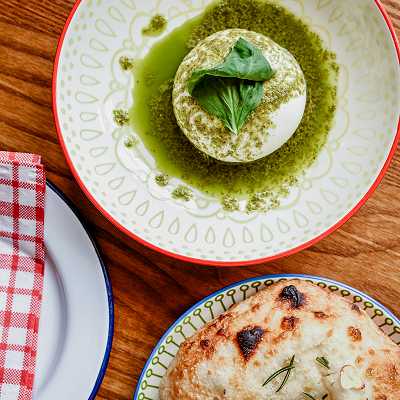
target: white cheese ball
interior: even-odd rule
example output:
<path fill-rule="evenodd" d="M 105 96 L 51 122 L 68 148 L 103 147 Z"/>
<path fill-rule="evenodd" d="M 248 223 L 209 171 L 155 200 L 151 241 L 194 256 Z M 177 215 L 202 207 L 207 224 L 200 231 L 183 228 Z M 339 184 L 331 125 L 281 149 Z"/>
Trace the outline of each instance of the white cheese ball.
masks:
<path fill-rule="evenodd" d="M 302 119 L 306 104 L 306 81 L 300 66 L 290 52 L 281 47 L 269 38 L 261 34 L 241 29 L 231 29 L 215 33 L 199 43 L 185 58 L 176 73 L 173 91 L 173 105 L 176 118 L 181 129 L 194 146 L 211 157 L 226 162 L 251 162 L 271 154 L 287 142 L 297 129 Z M 193 96 L 188 93 L 188 81 L 195 70 L 212 68 L 223 63 L 236 43 L 241 37 L 261 50 L 275 72 L 274 77 L 264 83 L 264 95 L 261 103 L 250 115 L 247 121 L 238 134 L 234 134 L 225 126 L 221 120 L 205 111 Z"/>

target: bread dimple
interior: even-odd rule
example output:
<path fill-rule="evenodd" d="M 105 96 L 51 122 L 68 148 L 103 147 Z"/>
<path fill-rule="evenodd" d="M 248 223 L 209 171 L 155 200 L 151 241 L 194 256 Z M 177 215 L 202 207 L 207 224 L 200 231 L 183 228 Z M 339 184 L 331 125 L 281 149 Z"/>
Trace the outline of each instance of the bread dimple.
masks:
<path fill-rule="evenodd" d="M 375 399 L 398 400 L 400 396 L 400 350 L 374 323 L 364 311 L 340 297 L 304 280 L 290 280 L 280 282 L 260 291 L 250 298 L 236 305 L 200 330 L 183 344 L 160 385 L 160 400 L 186 400 L 261 399 L 278 400 L 290 398 L 301 398 L 304 391 L 319 399 L 326 393 L 329 400 Z M 275 393 L 282 380 L 282 376 L 264 386 L 266 379 L 276 371 L 287 365 L 295 355 L 295 366 L 287 383 L 280 392 Z M 345 375 L 350 372 L 356 375 L 362 384 L 354 388 L 343 388 Z M 329 362 L 329 370 L 316 361 L 316 357 L 325 357 Z"/>

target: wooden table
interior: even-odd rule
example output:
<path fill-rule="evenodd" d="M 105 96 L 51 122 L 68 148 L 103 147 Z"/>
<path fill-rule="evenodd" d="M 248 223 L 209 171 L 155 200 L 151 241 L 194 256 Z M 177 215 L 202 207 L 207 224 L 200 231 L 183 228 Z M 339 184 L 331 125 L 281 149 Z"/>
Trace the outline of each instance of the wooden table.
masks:
<path fill-rule="evenodd" d="M 338 231 L 311 248 L 288 258 L 256 267 L 227 269 L 196 266 L 170 259 L 146 248 L 125 236 L 106 220 L 86 198 L 71 175 L 58 142 L 52 114 L 52 67 L 58 39 L 74 0 L 2 0 L 2 10 L 0 16 L 0 148 L 4 150 L 33 152 L 43 155 L 48 178 L 60 188 L 74 203 L 88 222 L 91 231 L 96 238 L 111 276 L 115 299 L 115 337 L 109 367 L 97 399 L 116 400 L 130 400 L 139 375 L 152 348 L 168 326 L 192 304 L 211 292 L 238 280 L 268 273 L 300 273 L 322 275 L 352 285 L 376 297 L 400 316 L 400 153 L 396 154 L 391 167 L 382 184 L 364 207 Z M 384 0 L 398 33 L 400 35 L 400 0 Z"/>

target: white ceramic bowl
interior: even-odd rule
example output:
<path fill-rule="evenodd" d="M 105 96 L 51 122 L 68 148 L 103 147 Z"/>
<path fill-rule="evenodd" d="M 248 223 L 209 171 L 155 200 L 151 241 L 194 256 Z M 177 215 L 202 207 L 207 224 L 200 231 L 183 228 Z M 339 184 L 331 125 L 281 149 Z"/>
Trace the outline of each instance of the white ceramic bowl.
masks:
<path fill-rule="evenodd" d="M 129 128 L 116 128 L 112 118 L 112 110 L 117 107 L 128 108 L 132 103 L 132 76 L 120 70 L 118 61 L 120 56 L 142 57 L 157 39 L 141 36 L 141 29 L 156 12 L 168 16 L 168 32 L 202 11 L 210 0 L 117 0 L 101 1 L 87 0 L 77 2 L 68 20 L 60 41 L 55 64 L 53 88 L 55 118 L 60 140 L 71 168 L 82 188 L 99 210 L 120 229 L 147 246 L 174 257 L 203 264 L 228 265 L 244 265 L 275 259 L 308 247 L 333 231 L 351 217 L 368 198 L 382 179 L 395 150 L 399 137 L 400 84 L 399 47 L 394 31 L 379 0 L 352 0 L 350 5 L 348 0 L 281 0 L 282 4 L 304 19 L 324 39 L 326 46 L 336 52 L 341 69 L 339 84 L 339 102 L 335 125 L 317 161 L 278 209 L 264 215 L 248 215 L 244 213 L 225 213 L 218 202 L 196 191 L 193 201 L 184 203 L 171 199 L 167 189 L 161 189 L 153 183 L 156 172 L 154 160 L 141 143 L 134 157 L 122 144 Z"/>

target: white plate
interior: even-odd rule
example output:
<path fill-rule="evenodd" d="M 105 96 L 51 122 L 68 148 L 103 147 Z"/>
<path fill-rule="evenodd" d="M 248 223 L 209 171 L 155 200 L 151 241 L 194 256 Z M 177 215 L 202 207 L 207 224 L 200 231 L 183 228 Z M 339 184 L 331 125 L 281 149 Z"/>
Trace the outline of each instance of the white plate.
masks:
<path fill-rule="evenodd" d="M 45 236 L 46 258 L 43 300 L 40 323 L 38 356 L 33 396 L 34 400 L 79 400 L 94 399 L 104 375 L 110 352 L 113 333 L 113 304 L 110 283 L 103 263 L 92 240 L 76 214 L 63 196 L 52 184 L 47 184 L 45 215 Z"/>
<path fill-rule="evenodd" d="M 294 253 L 313 244 L 339 227 L 353 215 L 372 193 L 382 178 L 394 153 L 399 137 L 400 84 L 399 49 L 395 33 L 379 0 L 277 0 L 306 21 L 323 39 L 327 47 L 336 53 L 340 71 L 336 120 L 326 145 L 313 165 L 279 208 L 267 214 L 225 213 L 218 202 L 195 190 L 193 201 L 186 203 L 171 199 L 170 191 L 181 182 L 176 179 L 162 191 L 154 182 L 154 176 L 158 173 L 154 160 L 141 142 L 131 153 L 123 146 L 130 129 L 116 127 L 111 112 L 116 108 L 129 108 L 132 104 L 133 75 L 122 71 L 118 61 L 121 55 L 142 58 L 159 38 L 144 37 L 140 31 L 157 12 L 167 16 L 169 32 L 190 18 L 201 13 L 211 0 L 111 0 L 103 1 L 85 0 L 77 2 L 68 20 L 60 41 L 55 64 L 53 86 L 54 111 L 59 138 L 70 166 L 81 187 L 96 206 L 109 220 L 133 238 L 154 249 L 177 258 L 203 264 L 241 265 L 263 262 Z"/>

